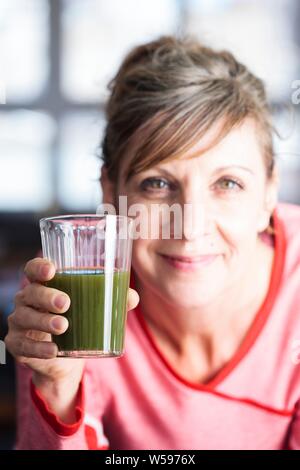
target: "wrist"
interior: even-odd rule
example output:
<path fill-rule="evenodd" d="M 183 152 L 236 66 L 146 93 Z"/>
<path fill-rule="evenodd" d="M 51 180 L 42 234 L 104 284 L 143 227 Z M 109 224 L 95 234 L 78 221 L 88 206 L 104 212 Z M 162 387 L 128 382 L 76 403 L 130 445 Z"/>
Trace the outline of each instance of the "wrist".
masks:
<path fill-rule="evenodd" d="M 56 394 L 60 394 L 62 392 L 67 388 L 71 388 L 79 384 L 79 381 L 70 376 L 62 377 L 50 377 L 47 375 L 34 371 L 32 375 L 32 380 L 34 385 L 41 391 L 46 389 L 51 391 Z"/>
<path fill-rule="evenodd" d="M 80 383 L 80 379 L 78 380 L 66 377 L 57 379 L 50 378 L 41 374 L 34 372 L 32 378 L 33 384 L 42 396 L 53 413 L 55 413 L 59 419 L 67 424 L 72 423 L 76 421 L 76 408 L 78 391 Z"/>

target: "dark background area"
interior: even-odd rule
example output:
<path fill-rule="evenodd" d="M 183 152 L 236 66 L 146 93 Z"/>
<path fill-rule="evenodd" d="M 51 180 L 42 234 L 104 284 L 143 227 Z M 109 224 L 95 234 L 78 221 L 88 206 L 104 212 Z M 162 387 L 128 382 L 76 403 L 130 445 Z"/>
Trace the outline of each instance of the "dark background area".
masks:
<path fill-rule="evenodd" d="M 34 214 L 26 213 L 19 214 L 1 214 L 0 221 L 0 243 L 1 257 L 0 280 L 0 339 L 4 338 L 7 331 L 7 316 L 13 309 L 13 297 L 19 287 L 22 276 L 22 269 L 26 260 L 34 257 L 40 248 L 40 243 L 38 227 L 38 223 Z M 0 365 L 0 449 L 6 449 L 12 447 L 15 431 L 15 388 L 14 363 L 10 355 L 6 353 L 6 365 Z M 16 231 L 16 224 L 20 228 Z"/>

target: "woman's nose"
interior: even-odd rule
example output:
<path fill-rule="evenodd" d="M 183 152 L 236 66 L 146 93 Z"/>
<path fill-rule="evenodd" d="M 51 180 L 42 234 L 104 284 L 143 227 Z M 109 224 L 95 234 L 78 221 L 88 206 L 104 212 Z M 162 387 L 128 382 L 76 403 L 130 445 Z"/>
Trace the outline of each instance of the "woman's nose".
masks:
<path fill-rule="evenodd" d="M 196 202 L 194 201 L 185 203 L 183 207 L 183 238 L 187 240 L 193 240 L 202 236 L 206 234 L 208 229 L 207 226 L 207 209 L 204 202 Z"/>

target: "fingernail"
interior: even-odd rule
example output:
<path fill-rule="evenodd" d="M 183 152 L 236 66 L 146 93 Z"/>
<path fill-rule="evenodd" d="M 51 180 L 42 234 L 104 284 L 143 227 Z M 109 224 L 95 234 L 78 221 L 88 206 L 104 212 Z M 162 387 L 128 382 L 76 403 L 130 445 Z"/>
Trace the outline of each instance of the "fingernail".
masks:
<path fill-rule="evenodd" d="M 60 295 L 55 298 L 54 303 L 57 308 L 61 309 L 66 305 L 67 301 L 67 297 L 64 295 Z"/>
<path fill-rule="evenodd" d="M 66 328 L 66 322 L 67 320 L 63 317 L 55 317 L 51 322 L 52 327 L 56 330 L 65 330 Z"/>
<path fill-rule="evenodd" d="M 49 273 L 50 265 L 48 264 L 46 264 L 42 266 L 40 270 L 40 273 L 42 277 L 47 277 Z"/>

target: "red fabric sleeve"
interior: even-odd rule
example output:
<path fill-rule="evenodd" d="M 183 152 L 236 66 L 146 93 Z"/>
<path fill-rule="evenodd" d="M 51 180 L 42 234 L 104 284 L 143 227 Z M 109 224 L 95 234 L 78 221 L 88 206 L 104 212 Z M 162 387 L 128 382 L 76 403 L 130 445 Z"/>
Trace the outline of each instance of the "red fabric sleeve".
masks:
<path fill-rule="evenodd" d="M 76 421 L 71 424 L 67 424 L 61 421 L 53 411 L 52 411 L 42 395 L 36 387 L 31 380 L 30 387 L 31 397 L 35 405 L 44 419 L 54 431 L 58 434 L 62 436 L 70 436 L 76 433 L 83 422 L 83 418 L 84 414 L 83 410 L 84 408 L 84 388 L 82 382 L 80 384 L 77 395 L 75 413 L 76 417 Z"/>

